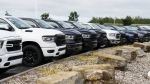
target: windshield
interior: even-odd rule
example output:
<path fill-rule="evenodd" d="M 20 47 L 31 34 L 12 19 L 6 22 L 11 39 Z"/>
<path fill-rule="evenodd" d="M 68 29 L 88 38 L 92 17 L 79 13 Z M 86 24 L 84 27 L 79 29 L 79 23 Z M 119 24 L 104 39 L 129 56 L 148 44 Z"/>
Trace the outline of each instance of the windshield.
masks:
<path fill-rule="evenodd" d="M 105 27 L 106 26 L 102 25 L 96 24 L 103 29 L 105 29 Z"/>
<path fill-rule="evenodd" d="M 32 27 L 21 20 L 22 19 L 9 17 L 7 19 L 18 28 L 21 29 L 23 29 L 32 28 Z"/>
<path fill-rule="evenodd" d="M 141 27 L 141 29 L 150 29 L 150 28 L 146 27 Z"/>
<path fill-rule="evenodd" d="M 64 22 L 72 28 L 76 28 L 75 27 L 72 23 L 66 22 Z"/>
<path fill-rule="evenodd" d="M 125 28 L 121 27 L 115 26 L 116 29 L 120 31 L 127 30 Z"/>
<path fill-rule="evenodd" d="M 102 29 L 100 27 L 95 24 L 91 24 L 93 23 L 90 24 L 95 28 L 93 29 Z"/>
<path fill-rule="evenodd" d="M 85 26 L 77 22 L 72 23 L 77 26 L 79 28 L 87 28 Z"/>
<path fill-rule="evenodd" d="M 132 30 L 137 31 L 139 29 L 136 27 L 127 27 L 126 26 L 127 30 Z"/>
<path fill-rule="evenodd" d="M 108 26 L 102 29 L 114 30 L 114 28 L 110 26 Z"/>
<path fill-rule="evenodd" d="M 73 28 L 67 24 L 66 23 L 62 21 L 58 21 L 59 24 L 64 28 Z"/>
<path fill-rule="evenodd" d="M 86 24 L 82 24 L 88 29 L 93 29 L 90 25 Z"/>
<path fill-rule="evenodd" d="M 44 21 L 39 19 L 33 19 L 43 28 L 55 28 Z"/>

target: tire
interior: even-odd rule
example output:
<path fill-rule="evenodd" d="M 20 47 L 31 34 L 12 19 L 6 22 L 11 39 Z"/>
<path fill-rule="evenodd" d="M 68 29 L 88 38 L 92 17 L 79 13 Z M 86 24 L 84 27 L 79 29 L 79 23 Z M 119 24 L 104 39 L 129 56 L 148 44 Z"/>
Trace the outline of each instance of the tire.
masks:
<path fill-rule="evenodd" d="M 108 43 L 109 44 L 107 40 L 105 43 L 105 44 L 100 45 L 100 48 L 104 48 L 108 47 Z"/>
<path fill-rule="evenodd" d="M 8 71 L 9 68 L 0 68 L 0 73 L 4 73 L 4 72 Z"/>
<path fill-rule="evenodd" d="M 34 45 L 28 45 L 24 47 L 23 48 L 23 59 L 22 64 L 26 66 L 31 67 L 38 66 L 40 63 L 41 65 L 41 63 L 43 60 L 43 55 L 40 48 L 38 46 Z"/>

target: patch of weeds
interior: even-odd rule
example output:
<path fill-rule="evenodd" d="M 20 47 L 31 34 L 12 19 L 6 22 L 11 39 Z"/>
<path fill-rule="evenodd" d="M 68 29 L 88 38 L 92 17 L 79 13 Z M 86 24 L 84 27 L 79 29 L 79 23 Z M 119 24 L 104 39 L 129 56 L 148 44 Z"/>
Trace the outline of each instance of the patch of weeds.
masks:
<path fill-rule="evenodd" d="M 85 62 L 90 61 L 94 61 L 98 58 L 90 56 L 80 56 L 76 58 L 78 59 L 76 60 L 83 61 L 87 61 Z"/>
<path fill-rule="evenodd" d="M 59 70 L 55 70 L 48 67 L 43 67 L 39 68 L 40 75 L 41 74 L 45 75 L 49 75 L 56 74 L 58 71 L 59 73 Z"/>

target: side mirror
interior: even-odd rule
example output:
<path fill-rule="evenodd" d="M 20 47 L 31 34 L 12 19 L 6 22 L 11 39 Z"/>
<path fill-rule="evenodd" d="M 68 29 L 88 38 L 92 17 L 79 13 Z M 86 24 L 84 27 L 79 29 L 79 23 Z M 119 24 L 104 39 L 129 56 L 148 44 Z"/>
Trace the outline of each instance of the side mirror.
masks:
<path fill-rule="evenodd" d="M 14 29 L 10 26 L 11 25 L 6 24 L 0 24 L 0 29 L 11 31 Z"/>
<path fill-rule="evenodd" d="M 37 27 L 34 25 L 29 25 L 32 26 L 33 28 Z"/>
<path fill-rule="evenodd" d="M 110 29 L 113 30 L 115 29 Z"/>
<path fill-rule="evenodd" d="M 53 27 L 58 28 L 58 27 L 53 25 Z"/>

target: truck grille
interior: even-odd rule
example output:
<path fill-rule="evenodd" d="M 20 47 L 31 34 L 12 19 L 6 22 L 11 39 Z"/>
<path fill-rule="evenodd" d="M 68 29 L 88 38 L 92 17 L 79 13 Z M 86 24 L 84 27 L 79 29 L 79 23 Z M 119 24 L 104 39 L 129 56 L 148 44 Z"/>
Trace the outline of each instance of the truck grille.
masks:
<path fill-rule="evenodd" d="M 116 38 L 119 39 L 120 38 L 120 34 L 116 34 Z"/>
<path fill-rule="evenodd" d="M 21 44 L 21 40 L 14 40 L 12 41 L 7 41 L 6 48 L 8 52 L 12 51 L 16 51 L 21 49 L 21 45 L 19 44 Z"/>
<path fill-rule="evenodd" d="M 78 43 L 82 42 L 82 35 L 79 34 L 75 36 L 75 42 Z"/>
<path fill-rule="evenodd" d="M 65 45 L 65 35 L 63 35 L 57 34 L 56 37 L 55 42 L 57 46 L 60 46 Z"/>
<path fill-rule="evenodd" d="M 148 33 L 148 37 L 150 37 L 150 33 Z"/>
<path fill-rule="evenodd" d="M 138 34 L 134 34 L 134 38 L 138 38 Z"/>
<path fill-rule="evenodd" d="M 97 36 L 98 35 L 95 34 L 91 35 L 91 41 L 97 41 Z"/>
<path fill-rule="evenodd" d="M 148 37 L 148 34 L 145 34 L 144 37 Z"/>
<path fill-rule="evenodd" d="M 121 34 L 121 38 L 126 38 L 126 35 L 125 34 Z"/>
<path fill-rule="evenodd" d="M 102 33 L 101 36 L 101 38 L 106 38 L 106 33 Z"/>

